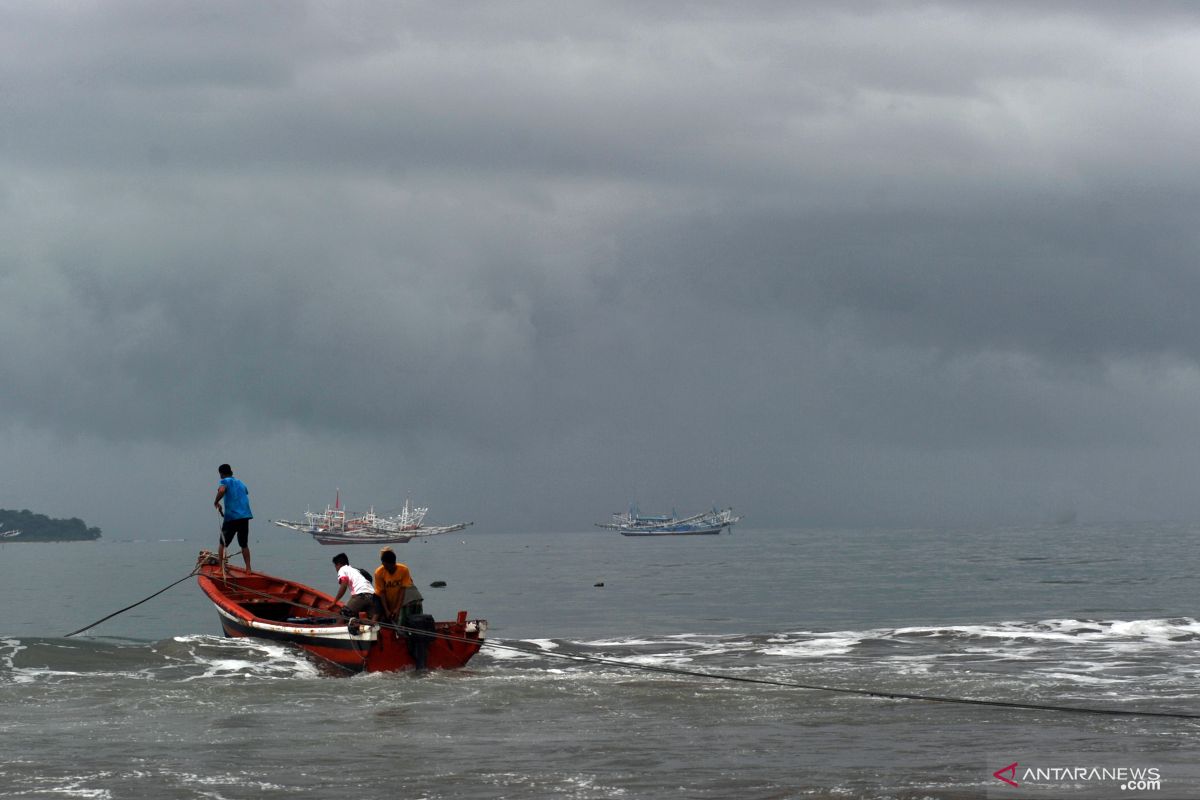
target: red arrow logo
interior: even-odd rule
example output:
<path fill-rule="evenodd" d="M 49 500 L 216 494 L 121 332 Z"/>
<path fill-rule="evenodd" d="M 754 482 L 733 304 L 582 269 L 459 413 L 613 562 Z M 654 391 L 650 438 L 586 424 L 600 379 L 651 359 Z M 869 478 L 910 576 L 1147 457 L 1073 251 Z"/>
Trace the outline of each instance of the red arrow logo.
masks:
<path fill-rule="evenodd" d="M 1013 763 L 993 773 L 994 777 L 1014 787 L 1020 786 L 1015 780 L 1018 761 Z M 1004 773 L 1008 773 L 1009 777 L 1005 777 Z"/>

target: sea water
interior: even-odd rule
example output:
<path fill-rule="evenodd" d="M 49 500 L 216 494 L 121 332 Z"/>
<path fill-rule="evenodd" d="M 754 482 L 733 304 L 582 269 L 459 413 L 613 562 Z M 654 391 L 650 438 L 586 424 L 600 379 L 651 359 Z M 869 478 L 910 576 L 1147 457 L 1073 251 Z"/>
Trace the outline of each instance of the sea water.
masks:
<path fill-rule="evenodd" d="M 63 635 L 150 595 L 189 573 L 206 539 L 123 540 L 118 532 L 84 544 L 0 544 L 0 577 L 6 612 L 0 626 L 0 798 L 811 798 L 958 798 L 1028 796 L 1033 788 L 1070 797 L 1125 796 L 1200 798 L 1200 721 L 947 704 L 800 689 L 786 684 L 1088 708 L 1200 713 L 1200 574 L 1195 525 L 1075 525 L 1038 528 L 915 530 L 736 530 L 719 536 L 632 538 L 601 530 L 553 534 L 470 531 L 395 546 L 426 596 L 425 609 L 446 620 L 461 609 L 490 622 L 488 637 L 505 648 L 486 648 L 462 671 L 335 678 L 286 645 L 222 637 L 213 607 L 191 579 L 71 639 Z M 333 553 L 345 549 L 356 566 L 375 566 L 376 547 L 323 547 L 307 537 L 256 523 L 251 536 L 255 568 L 334 591 Z M 1140 793 L 1093 775 L 1014 790 L 993 774 L 1012 763 L 1117 767 L 1119 762 L 1154 767 L 1162 781 Z M 642 669 L 639 665 L 767 681 L 761 684 Z M 604 663 L 562 659 L 564 653 L 604 658 Z"/>

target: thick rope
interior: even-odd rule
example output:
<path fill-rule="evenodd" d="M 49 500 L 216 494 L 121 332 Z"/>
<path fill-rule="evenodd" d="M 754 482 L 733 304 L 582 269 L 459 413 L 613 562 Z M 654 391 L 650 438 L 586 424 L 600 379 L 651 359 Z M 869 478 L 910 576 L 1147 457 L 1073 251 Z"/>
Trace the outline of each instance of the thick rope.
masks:
<path fill-rule="evenodd" d="M 598 664 L 632 670 L 770 686 L 889 699 L 991 707 L 1021 710 L 1030 710 L 1111 716 L 1148 717 L 1193 720 L 1200 720 L 1200 713 L 1101 708 L 950 697 L 819 685 L 763 678 L 757 678 L 642 664 L 589 655 L 530 650 L 516 646 L 412 628 L 385 622 L 374 622 L 380 627 L 404 633 L 418 633 L 426 636 L 542 657 Z M 274 596 L 229 581 L 232 585 L 249 593 L 273 598 Z M 331 610 L 292 602 L 293 607 L 328 613 Z"/>
<path fill-rule="evenodd" d="M 216 557 L 208 551 L 202 551 L 196 565 L 191 572 L 156 592 L 130 605 L 104 617 L 84 627 L 65 635 L 64 638 L 69 638 L 92 628 L 99 624 L 140 605 L 181 583 L 195 576 L 198 572 L 202 564 L 207 563 L 206 558 L 211 559 L 211 563 L 216 563 Z M 227 555 L 225 559 L 227 563 L 231 556 Z"/>
<path fill-rule="evenodd" d="M 90 629 L 101 623 L 135 607 L 161 594 L 179 584 L 191 578 L 196 574 L 196 569 L 192 572 L 151 595 L 141 600 L 104 617 L 84 627 L 70 633 L 66 634 L 64 638 L 69 638 Z"/>
<path fill-rule="evenodd" d="M 1132 709 L 1102 709 L 1085 707 L 948 697 L 818 685 L 762 678 L 756 678 L 641 664 L 635 664 L 618 660 L 579 654 L 544 652 L 534 652 L 521 648 L 484 641 L 484 645 L 540 656 L 581 661 L 635 670 L 771 686 L 890 699 L 984 706 L 1026 710 L 1040 710 L 1057 712 L 1117 716 L 1153 717 L 1200 720 L 1200 714 L 1196 713 L 1136 710 Z"/>

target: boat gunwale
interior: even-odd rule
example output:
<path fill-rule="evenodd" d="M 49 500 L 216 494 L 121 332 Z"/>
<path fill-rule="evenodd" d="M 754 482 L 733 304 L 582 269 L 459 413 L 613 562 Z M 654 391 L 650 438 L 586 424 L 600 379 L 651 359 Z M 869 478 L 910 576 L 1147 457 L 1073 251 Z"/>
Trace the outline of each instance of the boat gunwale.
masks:
<path fill-rule="evenodd" d="M 248 590 L 271 597 L 270 602 L 286 603 L 306 611 L 319 611 L 321 605 L 331 606 L 324 612 L 329 616 L 338 616 L 339 612 L 332 596 L 299 582 L 257 572 L 248 573 L 244 570 L 227 566 L 227 573 L 239 572 L 242 578 L 249 577 L 275 583 L 276 587 Z M 331 623 L 323 625 L 302 622 L 296 623 L 264 617 L 256 614 L 241 601 L 234 598 L 229 591 L 221 588 L 221 584 L 228 585 L 231 581 L 215 574 L 217 567 L 208 564 L 196 574 L 202 592 L 218 607 L 239 620 L 259 622 L 263 624 L 286 626 L 295 625 L 314 628 L 347 628 L 349 623 Z M 288 594 L 311 595 L 313 600 L 306 603 L 284 596 Z M 238 587 L 243 590 L 250 587 Z"/>

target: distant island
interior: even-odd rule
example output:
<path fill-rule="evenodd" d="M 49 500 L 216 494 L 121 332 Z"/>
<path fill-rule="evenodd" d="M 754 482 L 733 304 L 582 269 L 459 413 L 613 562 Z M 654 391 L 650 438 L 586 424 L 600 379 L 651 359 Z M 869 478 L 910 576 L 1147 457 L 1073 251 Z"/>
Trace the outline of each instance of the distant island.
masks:
<path fill-rule="evenodd" d="M 13 542 L 43 542 L 97 540 L 101 537 L 101 529 L 94 527 L 89 527 L 79 518 L 64 519 L 54 519 L 26 510 L 19 511 L 0 509 L 0 543 Z"/>

